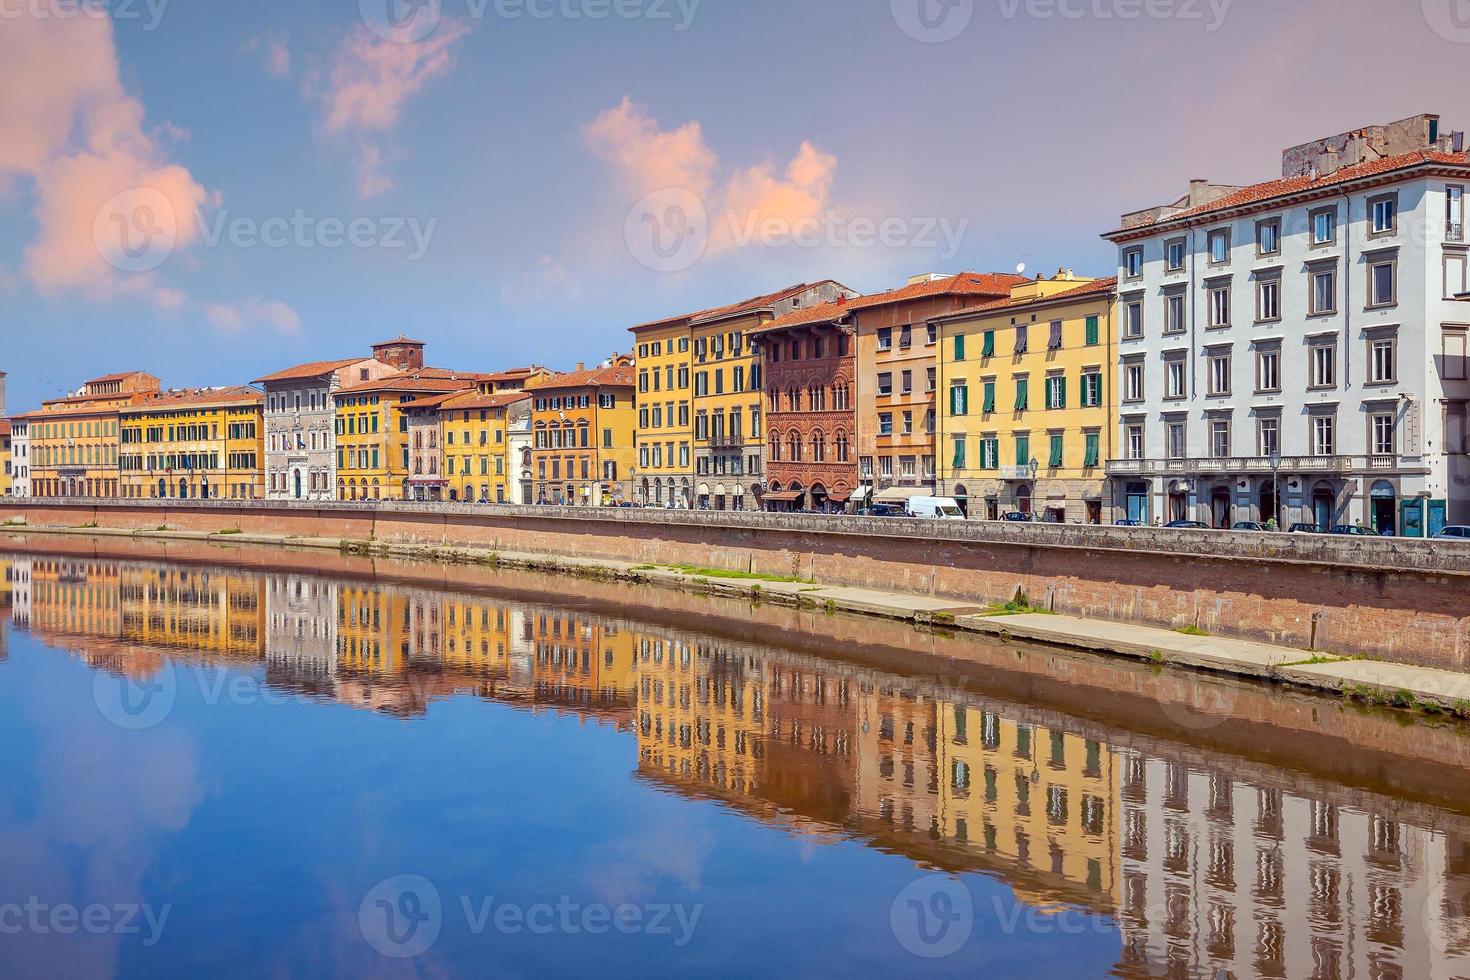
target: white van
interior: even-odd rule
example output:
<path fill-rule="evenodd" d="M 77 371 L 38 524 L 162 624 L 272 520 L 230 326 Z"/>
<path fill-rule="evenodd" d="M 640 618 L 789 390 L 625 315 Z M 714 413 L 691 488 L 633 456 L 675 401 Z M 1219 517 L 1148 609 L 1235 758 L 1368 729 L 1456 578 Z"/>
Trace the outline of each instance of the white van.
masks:
<path fill-rule="evenodd" d="M 966 520 L 955 498 L 945 497 L 912 497 L 906 501 L 906 513 L 911 517 L 941 520 Z"/>

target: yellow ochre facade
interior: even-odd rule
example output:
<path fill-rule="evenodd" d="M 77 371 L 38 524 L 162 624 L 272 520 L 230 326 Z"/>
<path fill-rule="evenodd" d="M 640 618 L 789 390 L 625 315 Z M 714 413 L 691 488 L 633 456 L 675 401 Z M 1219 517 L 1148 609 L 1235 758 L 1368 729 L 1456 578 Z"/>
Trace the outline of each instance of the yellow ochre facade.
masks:
<path fill-rule="evenodd" d="M 119 414 L 119 458 L 120 495 L 127 498 L 206 499 L 261 499 L 265 496 L 263 415 L 264 396 L 252 387 L 167 392 L 148 401 L 123 408 Z"/>

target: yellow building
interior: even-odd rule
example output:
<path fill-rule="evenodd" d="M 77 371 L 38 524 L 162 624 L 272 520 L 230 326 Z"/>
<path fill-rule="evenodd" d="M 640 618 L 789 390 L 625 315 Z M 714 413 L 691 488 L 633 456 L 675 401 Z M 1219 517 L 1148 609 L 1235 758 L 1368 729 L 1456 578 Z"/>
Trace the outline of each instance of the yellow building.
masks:
<path fill-rule="evenodd" d="M 636 337 L 637 392 L 637 487 L 648 486 L 635 499 L 642 503 L 679 507 L 690 507 L 693 487 L 693 436 L 691 402 L 691 315 L 687 314 L 630 328 Z"/>
<path fill-rule="evenodd" d="M 520 403 L 529 403 L 531 395 L 518 391 L 507 391 L 497 394 L 483 394 L 477 391 L 449 396 L 438 406 L 443 450 L 443 472 L 449 500 L 506 503 L 512 500 L 512 462 L 509 457 L 509 421 Z"/>
<path fill-rule="evenodd" d="M 617 354 L 599 367 L 558 375 L 532 391 L 532 460 L 535 502 L 571 506 L 609 506 L 631 497 L 637 412 L 634 400 L 636 377 L 631 358 Z"/>
<path fill-rule="evenodd" d="M 265 620 L 264 581 L 259 575 L 158 565 L 124 565 L 121 569 L 118 593 L 121 610 L 121 636 L 126 640 L 150 647 L 178 651 L 193 657 L 213 655 L 251 661 L 265 658 Z"/>
<path fill-rule="evenodd" d="M 1053 278 L 1015 284 L 1010 298 L 937 318 L 941 351 L 938 384 L 941 406 L 939 438 L 939 492 L 956 497 L 971 516 L 995 520 L 1008 512 L 1021 512 L 1054 521 L 1097 524 L 1112 517 L 1105 513 L 1103 467 L 1111 452 L 1113 399 L 1111 388 L 1115 355 L 1111 315 L 1115 279 L 1085 280 L 1063 271 Z"/>
<path fill-rule="evenodd" d="M 85 496 L 94 497 L 119 497 L 119 415 L 122 408 L 140 404 L 158 396 L 160 380 L 143 372 L 127 372 L 91 379 L 75 395 L 43 402 L 40 410 L 22 417 L 28 424 L 30 440 L 31 495 L 39 497 Z"/>
<path fill-rule="evenodd" d="M 212 499 L 259 499 L 264 497 L 264 396 L 252 387 L 235 387 L 168 392 L 119 411 L 119 452 L 120 496 L 131 498 Z"/>
<path fill-rule="evenodd" d="M 13 457 L 11 424 L 9 420 L 0 419 L 0 496 L 11 496 L 13 492 L 13 472 L 14 462 Z"/>
<path fill-rule="evenodd" d="M 402 406 L 439 395 L 465 390 L 481 376 L 426 368 L 343 387 L 334 393 L 336 421 L 338 500 L 414 499 L 408 478 L 413 475 L 410 454 L 409 418 Z"/>
<path fill-rule="evenodd" d="M 409 598 L 403 590 L 372 585 L 343 584 L 337 591 L 337 671 L 343 676 L 373 679 L 396 678 L 407 670 L 411 635 Z"/>

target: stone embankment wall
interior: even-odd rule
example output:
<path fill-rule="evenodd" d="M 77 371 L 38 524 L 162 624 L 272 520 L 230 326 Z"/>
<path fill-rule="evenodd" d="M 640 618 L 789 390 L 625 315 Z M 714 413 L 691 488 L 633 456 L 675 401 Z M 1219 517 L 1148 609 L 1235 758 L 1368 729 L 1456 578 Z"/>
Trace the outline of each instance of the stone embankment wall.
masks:
<path fill-rule="evenodd" d="M 804 578 L 823 583 L 926 594 L 980 603 L 1005 602 L 1023 593 L 1031 604 L 1061 613 L 1171 628 L 1197 627 L 1213 634 L 1444 668 L 1470 670 L 1470 544 L 1416 540 L 1178 530 L 738 513 L 375 503 L 309 504 L 223 501 L 52 501 L 0 498 L 0 520 L 38 525 L 216 532 L 230 530 L 308 538 L 482 547 L 489 550 L 681 565 Z"/>

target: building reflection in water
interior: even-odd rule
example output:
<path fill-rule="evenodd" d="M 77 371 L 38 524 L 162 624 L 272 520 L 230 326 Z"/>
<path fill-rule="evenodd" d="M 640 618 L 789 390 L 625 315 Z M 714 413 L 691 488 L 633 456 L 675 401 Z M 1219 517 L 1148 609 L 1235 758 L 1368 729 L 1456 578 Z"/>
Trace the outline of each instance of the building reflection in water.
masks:
<path fill-rule="evenodd" d="M 10 624 L 101 669 L 143 676 L 167 661 L 254 667 L 276 690 L 404 717 L 422 715 L 436 698 L 471 696 L 534 711 L 562 711 L 632 733 L 639 777 L 673 793 L 713 801 L 802 835 L 859 840 L 927 867 L 992 875 L 1041 915 L 1079 911 L 1112 920 L 1121 934 L 1120 975 L 1359 978 L 1470 976 L 1470 841 L 1464 816 L 1123 731 L 1103 734 L 1063 715 L 769 647 L 690 635 L 600 616 L 429 590 L 313 577 L 90 559 L 0 557 L 0 611 Z"/>

